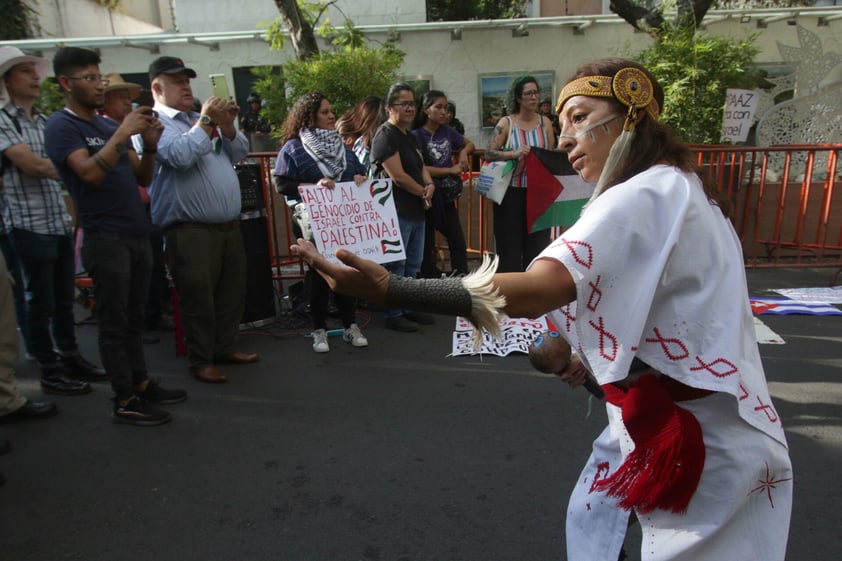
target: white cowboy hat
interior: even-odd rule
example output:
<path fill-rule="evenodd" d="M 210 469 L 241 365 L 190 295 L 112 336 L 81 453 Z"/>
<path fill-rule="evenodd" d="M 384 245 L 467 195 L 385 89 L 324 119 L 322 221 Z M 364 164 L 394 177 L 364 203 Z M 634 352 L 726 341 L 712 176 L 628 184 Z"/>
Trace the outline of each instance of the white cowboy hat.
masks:
<path fill-rule="evenodd" d="M 45 79 L 50 70 L 50 61 L 44 58 L 26 55 L 19 49 L 13 46 L 2 46 L 0 49 L 0 106 L 4 106 L 10 101 L 5 86 L 5 80 L 1 78 L 12 68 L 20 63 L 31 62 L 35 64 L 36 70 L 39 76 L 39 84 Z"/>
<path fill-rule="evenodd" d="M 141 85 L 134 83 L 126 82 L 119 73 L 111 72 L 104 75 L 105 80 L 106 78 L 108 84 L 105 88 L 105 95 L 112 91 L 119 90 L 127 90 L 131 93 L 132 99 L 137 98 L 142 88 Z"/>

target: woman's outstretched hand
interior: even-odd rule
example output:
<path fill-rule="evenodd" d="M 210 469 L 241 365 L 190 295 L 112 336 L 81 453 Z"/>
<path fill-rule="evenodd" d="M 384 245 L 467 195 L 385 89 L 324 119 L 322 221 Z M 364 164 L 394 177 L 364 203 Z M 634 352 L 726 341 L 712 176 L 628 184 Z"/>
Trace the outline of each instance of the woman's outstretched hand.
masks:
<path fill-rule="evenodd" d="M 312 242 L 299 238 L 296 243 L 289 247 L 292 253 L 301 257 L 310 267 L 314 269 L 326 280 L 333 291 L 354 296 L 375 303 L 384 303 L 389 283 L 389 274 L 387 270 L 377 263 L 357 256 L 349 251 L 342 249 L 337 250 L 336 256 L 345 266 L 331 263 L 320 254 Z"/>

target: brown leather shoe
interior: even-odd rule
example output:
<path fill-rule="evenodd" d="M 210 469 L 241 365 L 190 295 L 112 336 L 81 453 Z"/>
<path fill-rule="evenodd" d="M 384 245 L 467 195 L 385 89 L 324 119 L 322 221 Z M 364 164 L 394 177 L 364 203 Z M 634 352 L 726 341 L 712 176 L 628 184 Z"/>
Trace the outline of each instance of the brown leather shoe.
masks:
<path fill-rule="evenodd" d="M 235 351 L 226 356 L 216 357 L 215 362 L 222 364 L 247 364 L 257 362 L 259 359 L 259 355 L 255 353 L 246 353 L 238 351 Z"/>
<path fill-rule="evenodd" d="M 191 374 L 198 380 L 205 383 L 223 383 L 227 382 L 227 376 L 221 371 L 213 365 L 206 365 L 208 366 L 194 367 L 190 367 Z"/>

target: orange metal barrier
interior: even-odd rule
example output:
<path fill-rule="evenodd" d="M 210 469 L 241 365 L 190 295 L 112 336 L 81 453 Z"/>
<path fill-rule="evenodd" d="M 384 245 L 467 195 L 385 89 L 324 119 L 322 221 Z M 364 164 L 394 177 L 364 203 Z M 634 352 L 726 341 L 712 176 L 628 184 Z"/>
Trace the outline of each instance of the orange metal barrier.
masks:
<path fill-rule="evenodd" d="M 720 190 L 726 193 L 734 208 L 734 226 L 743 245 L 746 267 L 842 267 L 842 195 L 834 196 L 837 179 L 837 160 L 842 144 L 829 145 L 794 145 L 767 147 L 693 146 L 700 164 L 711 172 Z M 304 267 L 300 260 L 290 254 L 288 248 L 292 239 L 291 216 L 283 197 L 275 192 L 272 180 L 276 153 L 251 153 L 249 159 L 260 163 L 267 216 L 267 233 L 274 277 L 278 283 L 303 277 Z M 493 251 L 492 203 L 474 193 L 473 184 L 478 174 L 472 169 L 462 176 L 467 185 L 458 204 L 466 237 L 469 259 L 479 259 L 482 255 Z M 442 261 L 448 249 L 444 240 L 439 239 L 439 256 Z M 483 151 L 478 149 L 473 168 L 477 166 Z"/>
<path fill-rule="evenodd" d="M 746 267 L 837 267 L 842 265 L 842 195 L 833 196 L 837 181 L 837 160 L 842 144 L 827 145 L 792 145 L 768 147 L 694 146 L 699 162 L 711 171 L 720 190 L 727 194 L 734 207 L 734 226 L 742 242 Z"/>

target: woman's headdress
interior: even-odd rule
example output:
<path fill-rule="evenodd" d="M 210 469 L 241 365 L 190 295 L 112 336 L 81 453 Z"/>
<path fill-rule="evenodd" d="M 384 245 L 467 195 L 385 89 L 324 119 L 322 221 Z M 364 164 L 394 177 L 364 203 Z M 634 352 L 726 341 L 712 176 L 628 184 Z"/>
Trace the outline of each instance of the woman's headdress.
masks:
<path fill-rule="evenodd" d="M 597 185 L 585 208 L 604 191 L 606 182 L 610 179 L 616 166 L 627 157 L 634 137 L 634 129 L 641 115 L 640 111 L 644 110 L 653 120 L 657 121 L 660 114 L 660 108 L 656 99 L 652 82 L 642 69 L 632 67 L 625 67 L 612 76 L 586 76 L 577 78 L 565 85 L 560 94 L 555 110 L 560 116 L 565 102 L 575 96 L 583 96 L 614 99 L 629 108 L 623 126 L 623 131 L 613 144 Z"/>

